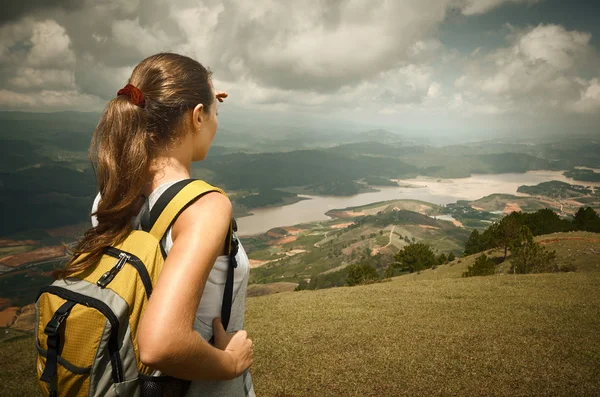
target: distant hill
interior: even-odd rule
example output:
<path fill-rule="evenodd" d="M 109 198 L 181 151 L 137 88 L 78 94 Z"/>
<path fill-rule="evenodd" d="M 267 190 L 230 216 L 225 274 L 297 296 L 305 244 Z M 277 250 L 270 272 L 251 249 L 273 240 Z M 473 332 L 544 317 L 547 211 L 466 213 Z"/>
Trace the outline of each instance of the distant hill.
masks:
<path fill-rule="evenodd" d="M 600 172 L 596 172 L 590 169 L 575 169 L 573 170 L 567 171 L 563 174 L 567 177 L 572 178 L 577 181 L 596 182 L 600 182 Z"/>
<path fill-rule="evenodd" d="M 356 134 L 354 137 L 355 140 L 367 141 L 371 141 L 383 143 L 396 143 L 406 140 L 401 135 L 382 129 L 376 129 Z"/>
<path fill-rule="evenodd" d="M 428 203 L 412 200 L 397 200 L 389 202 L 375 203 L 360 207 L 332 210 L 326 214 L 334 218 L 330 221 L 302 224 L 291 227 L 274 229 L 263 235 L 244 238 L 243 242 L 250 258 L 256 267 L 251 271 L 250 283 L 265 284 L 276 282 L 287 282 L 298 283 L 302 280 L 309 280 L 315 277 L 324 276 L 329 280 L 325 286 L 344 285 L 346 277 L 346 266 L 350 264 L 370 264 L 381 271 L 393 260 L 393 255 L 412 241 L 423 242 L 430 245 L 438 252 L 461 254 L 471 231 L 448 220 L 436 219 L 436 214 L 441 215 L 441 207 Z"/>
<path fill-rule="evenodd" d="M 534 186 L 520 186 L 516 192 L 528 194 L 534 196 L 544 196 L 559 199 L 566 199 L 584 196 L 592 194 L 592 190 L 583 186 L 573 185 L 559 181 L 547 181 Z"/>

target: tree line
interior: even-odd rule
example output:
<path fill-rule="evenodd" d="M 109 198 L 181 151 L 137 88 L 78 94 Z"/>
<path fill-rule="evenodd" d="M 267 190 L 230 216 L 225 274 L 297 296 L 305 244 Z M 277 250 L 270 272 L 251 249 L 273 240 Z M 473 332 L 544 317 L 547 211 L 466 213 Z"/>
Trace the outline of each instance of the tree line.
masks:
<path fill-rule="evenodd" d="M 569 271 L 575 271 L 574 265 L 568 264 L 557 264 L 556 251 L 550 251 L 534 240 L 534 236 L 558 232 L 573 231 L 577 230 L 581 231 L 600 232 L 600 218 L 592 207 L 581 207 L 574 216 L 572 220 L 561 218 L 550 209 L 544 209 L 531 213 L 514 212 L 504 218 L 499 222 L 493 224 L 482 233 L 474 230 L 465 245 L 464 255 L 470 255 L 479 253 L 489 249 L 498 248 L 503 249 L 503 257 L 500 262 L 505 261 L 510 250 L 510 262 L 509 273 L 516 274 Z M 490 275 L 495 273 L 496 263 L 485 254 L 481 254 L 463 275 L 464 277 Z"/>
<path fill-rule="evenodd" d="M 523 241 L 524 235 L 523 226 L 534 236 L 553 233 L 579 230 L 600 233 L 600 218 L 592 207 L 581 207 L 574 216 L 572 220 L 561 218 L 551 209 L 542 209 L 532 213 L 514 212 L 506 216 L 499 222 L 494 223 L 481 233 L 474 229 L 465 245 L 464 255 L 471 255 L 494 248 L 502 248 L 504 252 L 504 259 L 506 259 L 508 251 L 512 245 L 519 241 Z"/>

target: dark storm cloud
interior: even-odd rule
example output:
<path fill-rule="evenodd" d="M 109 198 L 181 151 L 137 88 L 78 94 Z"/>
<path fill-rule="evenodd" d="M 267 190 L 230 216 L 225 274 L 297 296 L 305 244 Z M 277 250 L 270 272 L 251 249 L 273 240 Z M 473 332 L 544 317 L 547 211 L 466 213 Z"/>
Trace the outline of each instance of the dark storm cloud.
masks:
<path fill-rule="evenodd" d="M 0 25 L 5 22 L 14 21 L 28 15 L 55 9 L 68 10 L 74 10 L 84 6 L 85 1 L 81 0 L 7 0 L 1 5 L 0 20 Z"/>

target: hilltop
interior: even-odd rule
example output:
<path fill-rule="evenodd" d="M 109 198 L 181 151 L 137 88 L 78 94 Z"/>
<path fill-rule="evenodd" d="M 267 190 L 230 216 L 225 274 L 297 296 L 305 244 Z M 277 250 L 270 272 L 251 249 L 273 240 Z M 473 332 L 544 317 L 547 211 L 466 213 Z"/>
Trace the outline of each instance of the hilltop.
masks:
<path fill-rule="evenodd" d="M 597 292 L 600 288 L 600 273 L 548 274 L 417 280 L 402 276 L 387 282 L 362 286 L 278 294 L 247 299 L 246 328 L 254 342 L 255 362 L 252 371 L 257 394 L 267 396 L 435 396 L 439 395 L 548 396 L 597 395 L 600 391 L 598 372 L 600 365 L 600 301 Z M 36 394 L 33 341 L 30 337 L 0 344 L 0 381 L 11 396 L 27 396 Z"/>
<path fill-rule="evenodd" d="M 600 272 L 600 234 L 587 232 L 565 232 L 542 235 L 533 239 L 550 251 L 555 250 L 557 257 L 557 263 L 573 265 L 578 273 L 593 273 Z M 456 278 L 461 278 L 463 274 L 475 261 L 482 253 L 477 253 L 463 258 L 459 258 L 447 264 L 439 266 L 434 269 L 427 269 L 419 273 L 408 274 L 403 277 L 415 280 L 432 280 Z M 497 248 L 484 251 L 488 257 L 500 261 L 504 253 L 502 249 Z M 496 275 L 505 275 L 509 273 L 510 257 L 504 262 L 497 266 Z"/>
<path fill-rule="evenodd" d="M 256 363 L 253 370 L 257 394 L 285 396 L 432 396 L 436 395 L 555 396 L 598 395 L 600 388 L 597 370 L 600 366 L 600 302 L 597 292 L 600 287 L 600 274 L 571 273 L 414 281 L 401 276 L 388 283 L 274 295 L 249 299 L 247 330 L 255 339 Z"/>

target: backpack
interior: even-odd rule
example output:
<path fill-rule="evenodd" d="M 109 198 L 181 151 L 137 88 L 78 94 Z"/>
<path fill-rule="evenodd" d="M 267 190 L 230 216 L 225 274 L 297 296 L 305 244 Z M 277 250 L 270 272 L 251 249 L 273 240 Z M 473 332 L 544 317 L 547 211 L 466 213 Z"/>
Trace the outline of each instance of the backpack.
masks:
<path fill-rule="evenodd" d="M 166 254 L 160 242 L 177 217 L 187 206 L 206 193 L 215 191 L 225 194 L 222 190 L 199 180 L 187 179 L 170 186 L 160 197 L 150 212 L 142 215 L 141 230 L 132 230 L 121 243 L 106 248 L 98 263 L 65 279 L 60 279 L 41 289 L 36 300 L 36 345 L 38 353 L 36 367 L 43 396 L 137 396 L 141 397 L 184 396 L 191 382 L 164 375 L 140 362 L 137 336 L 138 326 L 166 258 Z M 232 218 L 226 242 L 229 261 L 221 314 L 224 329 L 228 325 L 231 309 L 233 289 L 233 269 L 237 266 L 235 258 L 238 242 L 234 233 L 237 228 Z"/>

